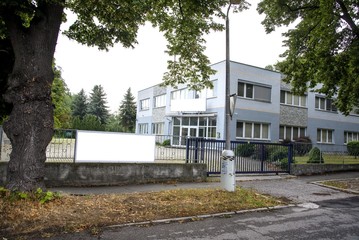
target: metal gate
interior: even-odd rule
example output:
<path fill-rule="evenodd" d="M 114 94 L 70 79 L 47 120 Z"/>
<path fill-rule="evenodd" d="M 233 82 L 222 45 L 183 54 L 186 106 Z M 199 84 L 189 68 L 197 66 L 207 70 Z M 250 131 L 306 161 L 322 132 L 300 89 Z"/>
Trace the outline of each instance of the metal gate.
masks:
<path fill-rule="evenodd" d="M 236 173 L 290 173 L 290 163 L 292 162 L 293 150 L 293 146 L 290 144 L 267 143 L 253 142 L 231 141 L 231 148 L 235 154 L 235 161 Z M 221 155 L 225 145 L 225 141 L 221 140 L 198 138 L 187 138 L 186 145 L 186 159 L 188 163 L 205 163 L 207 166 L 207 174 L 220 174 L 221 170 Z"/>

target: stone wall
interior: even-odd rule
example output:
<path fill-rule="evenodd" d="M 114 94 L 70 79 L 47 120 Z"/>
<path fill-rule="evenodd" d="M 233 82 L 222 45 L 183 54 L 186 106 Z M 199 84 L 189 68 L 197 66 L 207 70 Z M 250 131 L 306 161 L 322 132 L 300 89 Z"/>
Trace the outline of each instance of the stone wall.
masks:
<path fill-rule="evenodd" d="M 295 175 L 309 175 L 320 174 L 337 172 L 346 171 L 358 171 L 359 169 L 359 164 L 291 164 L 290 174 Z"/>
<path fill-rule="evenodd" d="M 175 181 L 184 182 L 205 181 L 207 176 L 206 165 L 204 164 L 173 164 L 151 163 L 75 163 L 46 163 L 46 174 L 45 178 L 46 186 L 50 187 L 69 186 L 101 186 L 118 185 L 144 183 Z M 0 163 L 0 185 L 4 185 L 6 180 L 6 163 Z"/>

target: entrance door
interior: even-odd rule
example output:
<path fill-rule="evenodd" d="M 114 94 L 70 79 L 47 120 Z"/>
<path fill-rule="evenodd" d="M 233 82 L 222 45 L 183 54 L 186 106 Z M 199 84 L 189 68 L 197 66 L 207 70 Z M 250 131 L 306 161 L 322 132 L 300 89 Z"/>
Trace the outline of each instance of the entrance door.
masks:
<path fill-rule="evenodd" d="M 185 146 L 186 144 L 186 138 L 189 137 L 198 137 L 197 134 L 197 127 L 186 126 L 182 126 L 181 133 L 181 145 Z"/>

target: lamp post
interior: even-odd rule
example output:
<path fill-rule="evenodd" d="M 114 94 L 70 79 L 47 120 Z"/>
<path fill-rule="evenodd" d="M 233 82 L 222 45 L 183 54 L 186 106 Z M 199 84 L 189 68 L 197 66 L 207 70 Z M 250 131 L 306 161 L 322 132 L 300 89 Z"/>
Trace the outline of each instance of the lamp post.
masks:
<path fill-rule="evenodd" d="M 221 160 L 221 184 L 224 189 L 231 192 L 234 192 L 236 187 L 235 178 L 234 153 L 231 149 L 231 143 L 230 145 L 231 138 L 230 134 L 231 112 L 230 108 L 231 100 L 230 102 L 231 97 L 230 92 L 230 49 L 229 26 L 229 11 L 232 4 L 240 4 L 242 0 L 230 0 L 229 7 L 228 5 L 226 16 L 226 22 L 225 26 L 226 30 L 226 58 L 225 65 L 226 69 L 225 80 L 225 148 L 222 153 Z"/>

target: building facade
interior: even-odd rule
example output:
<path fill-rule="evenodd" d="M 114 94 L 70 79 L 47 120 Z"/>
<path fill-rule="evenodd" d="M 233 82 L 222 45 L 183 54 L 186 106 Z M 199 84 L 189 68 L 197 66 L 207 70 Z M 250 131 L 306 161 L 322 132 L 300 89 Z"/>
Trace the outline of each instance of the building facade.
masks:
<path fill-rule="evenodd" d="M 231 140 L 279 142 L 285 139 L 294 140 L 300 137 L 309 137 L 314 145 L 320 145 L 322 149 L 333 151 L 350 141 L 359 140 L 359 111 L 354 112 L 348 116 L 344 116 L 336 108 L 332 100 L 323 95 L 310 91 L 302 96 L 292 94 L 290 85 L 281 81 L 282 77 L 281 73 L 236 62 L 230 62 L 231 66 L 230 77 L 230 94 L 236 94 L 236 102 L 230 126 Z M 210 66 L 217 71 L 211 78 L 213 89 L 205 89 L 200 92 L 192 91 L 185 85 L 180 85 L 176 88 L 157 85 L 138 92 L 136 133 L 141 134 L 170 135 L 172 145 L 184 146 L 186 137 L 200 137 L 220 139 L 225 139 L 225 60 Z"/>

